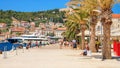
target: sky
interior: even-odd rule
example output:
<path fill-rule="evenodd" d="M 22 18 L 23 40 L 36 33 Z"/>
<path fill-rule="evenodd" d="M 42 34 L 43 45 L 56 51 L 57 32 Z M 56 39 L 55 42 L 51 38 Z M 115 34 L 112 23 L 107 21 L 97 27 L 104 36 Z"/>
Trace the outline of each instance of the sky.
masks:
<path fill-rule="evenodd" d="M 65 4 L 71 0 L 0 0 L 0 9 L 5 10 L 12 10 L 16 11 L 29 12 L 41 11 L 55 9 L 66 8 L 66 5 Z M 120 14 L 120 4 L 115 5 L 112 9 L 113 13 L 119 14 L 118 13 Z"/>
<path fill-rule="evenodd" d="M 64 8 L 67 6 L 65 5 L 68 1 L 69 3 L 69 0 L 0 0 L 0 9 L 5 10 L 10 10 L 21 11 L 28 12 L 41 11 L 53 9 L 58 9 L 56 8 L 60 9 L 58 8 Z"/>

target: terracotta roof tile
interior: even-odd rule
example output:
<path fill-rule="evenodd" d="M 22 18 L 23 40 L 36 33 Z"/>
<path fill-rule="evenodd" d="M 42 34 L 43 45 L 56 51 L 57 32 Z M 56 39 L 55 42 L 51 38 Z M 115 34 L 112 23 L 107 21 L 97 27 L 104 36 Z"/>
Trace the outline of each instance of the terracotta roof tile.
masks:
<path fill-rule="evenodd" d="M 120 14 L 112 14 L 112 18 L 120 18 Z"/>
<path fill-rule="evenodd" d="M 21 27 L 13 27 L 11 30 L 15 32 L 24 32 L 25 30 L 25 28 Z"/>
<path fill-rule="evenodd" d="M 65 32 L 66 28 L 65 27 L 63 28 L 57 28 L 57 30 L 64 30 Z"/>

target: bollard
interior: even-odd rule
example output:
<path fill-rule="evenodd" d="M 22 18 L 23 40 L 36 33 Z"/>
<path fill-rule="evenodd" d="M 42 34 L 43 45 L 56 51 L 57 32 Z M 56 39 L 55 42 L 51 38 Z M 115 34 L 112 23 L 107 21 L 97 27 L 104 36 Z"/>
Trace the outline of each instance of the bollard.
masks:
<path fill-rule="evenodd" d="M 24 47 L 23 45 L 22 52 L 23 54 L 24 52 Z"/>
<path fill-rule="evenodd" d="M 16 48 L 16 55 L 18 55 L 17 46 Z"/>
<path fill-rule="evenodd" d="M 3 58 L 6 59 L 7 57 L 7 46 L 5 46 L 4 49 Z"/>

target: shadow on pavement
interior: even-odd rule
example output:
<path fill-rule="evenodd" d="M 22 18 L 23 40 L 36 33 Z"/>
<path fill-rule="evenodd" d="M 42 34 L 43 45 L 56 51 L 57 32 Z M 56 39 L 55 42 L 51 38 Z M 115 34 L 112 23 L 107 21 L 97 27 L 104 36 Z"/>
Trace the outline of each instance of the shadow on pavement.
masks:
<path fill-rule="evenodd" d="M 120 61 L 120 56 L 113 56 L 112 59 L 117 59 L 115 60 Z"/>
<path fill-rule="evenodd" d="M 93 58 L 97 59 L 101 59 L 102 61 L 102 55 L 92 55 Z M 120 61 L 120 56 L 112 56 L 112 59 L 114 59 L 118 61 Z"/>
<path fill-rule="evenodd" d="M 93 58 L 98 59 L 102 59 L 102 56 L 100 55 L 92 55 Z"/>

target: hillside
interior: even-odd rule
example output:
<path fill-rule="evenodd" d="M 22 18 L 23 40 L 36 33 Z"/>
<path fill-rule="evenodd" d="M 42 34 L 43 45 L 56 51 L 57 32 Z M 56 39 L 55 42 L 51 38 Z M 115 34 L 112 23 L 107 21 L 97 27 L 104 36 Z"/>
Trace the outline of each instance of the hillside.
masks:
<path fill-rule="evenodd" d="M 20 21 L 29 21 L 27 22 L 33 21 L 37 23 L 41 23 L 39 22 L 44 23 L 45 23 L 49 21 L 57 23 L 55 22 L 58 22 L 63 23 L 64 13 L 65 12 L 60 12 L 59 9 L 54 9 L 52 10 L 43 11 L 33 12 L 17 12 L 12 10 L 8 10 L 6 11 L 0 10 L 0 23 L 4 23 L 3 22 L 8 24 L 12 23 L 12 17 L 13 17 Z"/>

